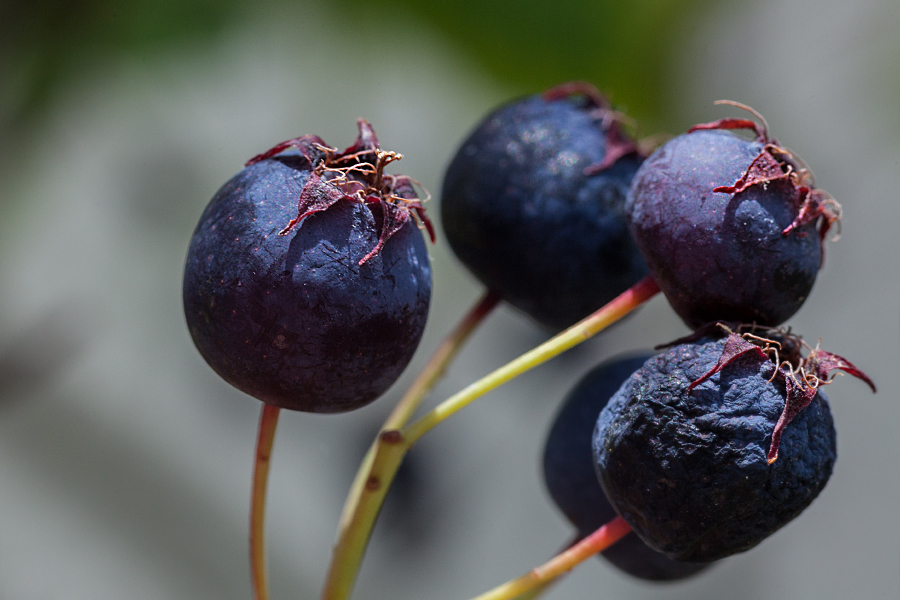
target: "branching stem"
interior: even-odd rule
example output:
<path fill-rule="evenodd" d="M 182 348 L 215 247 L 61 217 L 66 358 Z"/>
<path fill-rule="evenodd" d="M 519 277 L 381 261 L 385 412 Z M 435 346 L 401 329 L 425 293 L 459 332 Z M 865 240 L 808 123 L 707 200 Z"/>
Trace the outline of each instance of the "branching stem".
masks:
<path fill-rule="evenodd" d="M 384 423 L 381 434 L 375 440 L 365 456 L 352 484 L 340 520 L 338 537 L 322 596 L 323 600 L 344 600 L 349 598 L 363 554 L 376 518 L 388 489 L 408 447 L 396 443 L 396 431 L 406 425 L 473 331 L 492 311 L 501 299 L 498 293 L 489 291 L 485 293 L 458 325 L 441 343 L 418 376 Z"/>
<path fill-rule="evenodd" d="M 373 525 L 391 483 L 406 453 L 416 441 L 438 424 L 482 395 L 586 340 L 623 317 L 658 293 L 659 289 L 654 280 L 648 276 L 594 313 L 551 339 L 469 386 L 440 404 L 413 424 L 403 427 L 402 421 L 409 418 L 421 399 L 395 411 L 388 420 L 389 427 L 384 428 L 367 456 L 353 484 L 341 521 L 338 540 L 321 600 L 347 600 L 350 595 Z M 446 365 L 435 363 L 432 384 Z M 419 379 L 425 381 L 424 371 Z M 451 359 L 455 349 L 445 360 Z M 427 388 L 423 383 L 423 396 Z"/>
<path fill-rule="evenodd" d="M 588 339 L 625 316 L 660 291 L 652 277 L 648 276 L 597 311 L 551 339 L 472 384 L 445 401 L 403 431 L 404 437 L 411 446 L 422 436 L 439 423 L 479 397 L 535 367 Z"/>

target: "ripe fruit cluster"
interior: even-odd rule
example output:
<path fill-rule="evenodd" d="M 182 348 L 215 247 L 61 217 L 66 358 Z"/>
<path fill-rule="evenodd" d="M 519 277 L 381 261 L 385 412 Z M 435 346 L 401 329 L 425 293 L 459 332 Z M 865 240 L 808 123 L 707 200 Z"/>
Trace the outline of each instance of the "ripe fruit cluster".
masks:
<path fill-rule="evenodd" d="M 611 295 L 625 291 L 602 256 L 639 278 L 640 257 L 678 315 L 697 333 L 642 366 L 633 358 L 599 367 L 572 391 L 549 434 L 544 455 L 544 475 L 552 497 L 582 537 L 619 513 L 638 533 L 603 553 L 616 565 L 635 576 L 656 580 L 678 579 L 696 572 L 709 562 L 752 547 L 801 512 L 825 486 L 836 456 L 835 432 L 825 396 L 818 391 L 835 367 L 870 381 L 847 360 L 816 348 L 803 358 L 801 338 L 775 329 L 798 310 L 809 294 L 823 261 L 826 232 L 840 219 L 840 207 L 827 193 L 814 187 L 812 174 L 804 162 L 769 135 L 767 123 L 751 108 L 729 101 L 760 119 L 724 119 L 692 127 L 644 159 L 605 100 L 587 86 L 569 84 L 497 109 L 463 143 L 447 172 L 442 209 L 447 237 L 461 260 L 487 285 L 541 322 L 563 326 L 584 313 L 565 309 L 549 318 L 556 290 L 565 289 L 557 306 L 568 308 L 566 296 L 580 298 L 584 276 L 606 280 Z M 620 257 L 589 250 L 574 228 L 560 225 L 568 218 L 583 220 L 579 232 L 591 231 L 597 248 L 607 242 L 619 248 Z M 617 219 L 629 229 L 641 257 L 607 225 Z M 566 152 L 580 159 L 567 171 L 559 167 Z M 753 139 L 742 138 L 729 130 L 750 130 Z M 580 202 L 593 195 L 593 209 L 585 210 Z M 578 284 L 564 283 L 561 274 L 571 274 Z M 593 461 L 588 438 L 593 433 Z M 582 150 L 589 143 L 595 154 Z"/>
<path fill-rule="evenodd" d="M 446 172 L 441 208 L 444 231 L 455 254 L 491 292 L 553 330 L 590 322 L 609 307 L 660 289 L 692 333 L 657 355 L 636 355 L 599 366 L 571 391 L 547 436 L 543 474 L 550 494 L 583 539 L 618 515 L 635 531 L 602 555 L 633 577 L 667 582 L 694 575 L 718 559 L 753 547 L 806 508 L 824 488 L 836 459 L 836 433 L 826 397 L 820 391 L 836 368 L 874 384 L 846 358 L 812 347 L 780 325 L 802 306 L 823 263 L 826 234 L 841 217 L 839 204 L 815 185 L 807 165 L 770 136 L 762 116 L 745 106 L 758 120 L 728 118 L 695 126 L 650 153 L 626 134 L 625 120 L 594 87 L 574 82 L 503 106 L 488 115 L 463 143 Z M 360 119 L 357 141 L 341 152 L 312 135 L 290 139 L 257 156 L 217 192 L 200 219 L 189 248 L 184 277 L 184 307 L 190 334 L 205 360 L 228 382 L 271 406 L 311 412 L 339 412 L 361 407 L 381 395 L 406 367 L 421 337 L 431 296 L 431 269 L 419 225 L 435 238 L 413 178 L 384 172 L 401 155 L 381 149 L 371 125 Z M 409 416 L 392 417 L 363 466 L 380 474 L 357 479 L 334 557 L 360 556 L 368 534 L 353 508 L 392 479 L 385 460 L 397 467 L 404 451 L 433 424 L 425 418 L 403 430 Z M 255 490 L 265 490 L 265 469 L 275 424 L 262 413 Z M 324 597 L 343 598 L 352 587 L 353 565 L 332 568 Z M 258 596 L 264 597 L 264 567 L 259 526 L 250 536 Z M 446 363 L 435 363 L 435 373 L 422 379 L 432 382 Z M 367 513 L 373 520 L 379 505 L 369 503 Z M 750 139 L 731 132 L 750 130 Z M 263 505 L 255 491 L 254 510 Z"/>

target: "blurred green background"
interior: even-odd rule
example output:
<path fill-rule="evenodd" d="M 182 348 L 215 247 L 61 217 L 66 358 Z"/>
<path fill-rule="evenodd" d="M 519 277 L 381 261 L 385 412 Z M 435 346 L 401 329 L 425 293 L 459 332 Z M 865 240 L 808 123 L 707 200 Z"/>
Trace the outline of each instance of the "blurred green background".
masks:
<path fill-rule="evenodd" d="M 542 90 L 564 80 L 585 79 L 608 91 L 614 101 L 643 122 L 657 126 L 667 122 L 664 89 L 673 46 L 678 45 L 708 0 L 648 0 L 601 2 L 581 0 L 558 3 L 534 0 L 467 0 L 452 2 L 334 0 L 325 4 L 354 34 L 352 44 L 365 60 L 390 61 L 393 27 L 372 25 L 414 21 L 450 41 L 460 52 L 491 76 L 518 93 Z M 13 131 L 45 111 L 63 85 L 82 74 L 119 59 L 147 57 L 168 47 L 210 43 L 242 19 L 290 7 L 300 7 L 296 18 L 302 18 L 302 3 L 268 0 L 249 4 L 232 0 L 185 0 L 181 2 L 147 0 L 125 3 L 103 0 L 68 2 L 43 0 L 27 3 L 5 1 L 0 10 L 0 74 L 3 82 L 2 113 L 5 128 Z"/>
<path fill-rule="evenodd" d="M 437 222 L 442 172 L 466 133 L 495 105 L 575 78 L 593 82 L 636 120 L 639 133 L 672 132 L 734 113 L 711 103 L 726 97 L 752 105 L 767 117 L 772 133 L 814 167 L 818 182 L 844 206 L 843 240 L 833 244 L 811 297 L 790 324 L 808 339 L 849 358 L 880 384 L 877 396 L 845 377 L 828 389 L 839 432 L 839 461 L 828 487 L 805 514 L 761 545 L 686 582 L 664 587 L 633 580 L 593 560 L 551 590 L 547 598 L 599 597 L 641 599 L 897 598 L 900 594 L 899 403 L 891 384 L 900 354 L 900 280 L 897 276 L 900 170 L 900 4 L 894 0 L 598 1 L 264 1 L 0 2 L 0 399 L 0 599 L 250 598 L 246 543 L 252 453 L 259 404 L 221 382 L 197 355 L 184 326 L 180 296 L 184 254 L 194 225 L 209 198 L 249 157 L 285 138 L 314 132 L 336 147 L 352 143 L 358 116 L 371 120 L 384 147 L 405 154 L 396 170 L 420 179 L 436 198 L 429 212 Z M 565 392 L 601 358 L 675 339 L 686 331 L 662 298 L 656 298 L 632 318 L 581 347 L 499 389 L 449 420 L 416 447 L 380 518 L 355 598 L 469 598 L 546 560 L 572 533 L 544 491 L 538 466 L 545 432 Z M 436 291 L 425 337 L 410 369 L 384 399 L 343 416 L 284 414 L 276 437 L 268 512 L 273 597 L 316 597 L 328 562 L 340 507 L 359 460 L 377 428 L 417 369 L 481 291 L 440 239 L 431 249 Z M 435 403 L 546 338 L 547 333 L 505 306 L 485 324 L 433 394 Z"/>

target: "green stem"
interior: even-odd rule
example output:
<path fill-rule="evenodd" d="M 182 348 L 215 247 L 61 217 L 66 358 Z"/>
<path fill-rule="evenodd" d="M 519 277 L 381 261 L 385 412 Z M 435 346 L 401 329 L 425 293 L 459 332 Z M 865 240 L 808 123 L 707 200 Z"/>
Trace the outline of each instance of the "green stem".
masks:
<path fill-rule="evenodd" d="M 617 517 L 579 542 L 542 565 L 520 577 L 503 584 L 473 599 L 474 600 L 511 600 L 547 585 L 593 555 L 608 548 L 631 531 L 630 527 L 621 517 Z"/>
<path fill-rule="evenodd" d="M 480 396 L 586 340 L 623 317 L 659 292 L 659 288 L 649 275 L 594 313 L 558 335 L 471 385 L 442 403 L 413 424 L 401 429 L 386 429 L 381 432 L 368 470 L 369 476 L 358 475 L 351 490 L 351 496 L 358 494 L 355 510 L 348 511 L 346 507 L 328 576 L 321 600 L 348 600 L 360 563 L 375 520 L 391 483 L 404 456 L 411 446 L 433 427 Z"/>
<path fill-rule="evenodd" d="M 280 408 L 263 403 L 259 426 L 252 490 L 250 520 L 250 556 L 253 585 L 256 600 L 269 600 L 269 595 L 265 551 L 265 503 L 270 459 Z"/>
<path fill-rule="evenodd" d="M 498 293 L 488 291 L 483 296 L 458 325 L 441 343 L 418 376 L 384 423 L 381 434 L 375 440 L 364 458 L 352 484 L 340 520 L 338 537 L 322 596 L 323 600 L 344 600 L 349 598 L 375 520 L 388 489 L 408 447 L 397 443 L 397 429 L 406 425 L 425 397 L 439 379 L 470 335 L 498 304 L 501 298 Z"/>
<path fill-rule="evenodd" d="M 556 580 L 544 583 L 537 586 L 525 593 L 515 596 L 515 600 L 535 600 L 543 595 L 547 590 L 551 584 Z"/>
<path fill-rule="evenodd" d="M 544 343 L 474 383 L 442 403 L 418 420 L 403 430 L 403 436 L 408 440 L 409 446 L 413 444 L 432 428 L 477 398 L 584 341 L 622 318 L 659 292 L 659 288 L 651 277 L 647 276 L 596 312 Z"/>
<path fill-rule="evenodd" d="M 492 311 L 499 303 L 501 298 L 498 292 L 487 291 L 452 332 L 441 343 L 411 386 L 398 403 L 384 424 L 382 430 L 398 429 L 405 426 L 420 405 L 422 401 L 441 377 L 473 331 Z"/>

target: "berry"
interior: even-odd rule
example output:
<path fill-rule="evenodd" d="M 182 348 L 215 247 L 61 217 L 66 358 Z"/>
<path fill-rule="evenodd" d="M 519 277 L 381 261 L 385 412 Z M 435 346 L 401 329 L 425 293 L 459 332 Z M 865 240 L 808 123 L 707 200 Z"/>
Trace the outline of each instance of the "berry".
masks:
<path fill-rule="evenodd" d="M 186 319 L 192 337 L 201 354 L 217 373 L 237 388 L 274 406 L 311 412 L 339 412 L 354 409 L 373 401 L 394 382 L 411 358 L 422 335 L 431 297 L 431 268 L 422 236 L 415 225 L 416 218 L 425 219 L 409 178 L 383 174 L 384 165 L 401 156 L 380 149 L 371 125 L 360 119 L 357 143 L 340 153 L 312 135 L 288 141 L 255 158 L 219 190 L 205 210 L 191 240 L 185 267 L 183 294 Z"/>
<path fill-rule="evenodd" d="M 653 276 L 679 316 L 692 328 L 718 320 L 756 323 L 769 326 L 780 325 L 799 309 L 811 290 L 823 260 L 823 240 L 830 226 L 840 218 L 840 207 L 826 193 L 813 187 L 811 174 L 802 161 L 769 137 L 766 126 L 745 119 L 726 119 L 698 126 L 662 146 L 643 163 L 632 183 L 627 204 L 631 230 Z M 728 129 L 752 129 L 757 137 L 749 141 L 723 130 Z"/>
<path fill-rule="evenodd" d="M 589 372 L 568 395 L 551 428 L 544 448 L 543 465 L 545 483 L 553 500 L 578 531 L 582 538 L 617 516 L 598 481 L 591 451 L 591 440 L 597 416 L 624 381 L 652 355 L 642 354 L 604 363 Z M 620 569 L 638 578 L 655 581 L 667 581 L 685 578 L 704 569 L 706 565 L 675 561 L 647 546 L 639 537 L 632 533 L 600 554 Z"/>
<path fill-rule="evenodd" d="M 651 359 L 626 381 L 599 416 L 592 445 L 601 484 L 614 507 L 648 545 L 674 559 L 695 562 L 711 561 L 751 548 L 795 517 L 814 500 L 829 479 L 836 457 L 836 435 L 828 402 L 819 388 L 829 382 L 828 373 L 837 367 L 872 383 L 846 359 L 814 348 L 805 359 L 801 354 L 802 340 L 788 333 L 753 329 L 743 334 L 721 327 L 728 336 L 719 340 L 709 336 L 679 344 Z"/>
<path fill-rule="evenodd" d="M 559 329 L 569 326 L 607 303 L 646 275 L 646 268 L 629 235 L 624 214 L 624 200 L 630 182 L 641 160 L 634 144 L 621 133 L 620 125 L 605 99 L 594 89 L 584 84 L 570 84 L 502 106 L 486 117 L 462 145 L 449 166 L 444 181 L 441 206 L 444 231 L 453 251 L 476 277 L 510 303 L 549 328 Z"/>

